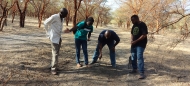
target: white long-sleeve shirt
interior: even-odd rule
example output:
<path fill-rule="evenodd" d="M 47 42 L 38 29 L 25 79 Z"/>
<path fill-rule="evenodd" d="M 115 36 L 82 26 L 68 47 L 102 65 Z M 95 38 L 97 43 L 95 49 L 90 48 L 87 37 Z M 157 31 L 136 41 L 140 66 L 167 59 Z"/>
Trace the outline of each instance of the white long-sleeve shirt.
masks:
<path fill-rule="evenodd" d="M 61 36 L 63 25 L 64 18 L 61 22 L 60 14 L 55 14 L 53 15 L 44 21 L 44 24 L 47 36 L 48 36 L 49 39 L 50 37 L 51 42 L 54 43 L 59 44 L 59 43 Z"/>

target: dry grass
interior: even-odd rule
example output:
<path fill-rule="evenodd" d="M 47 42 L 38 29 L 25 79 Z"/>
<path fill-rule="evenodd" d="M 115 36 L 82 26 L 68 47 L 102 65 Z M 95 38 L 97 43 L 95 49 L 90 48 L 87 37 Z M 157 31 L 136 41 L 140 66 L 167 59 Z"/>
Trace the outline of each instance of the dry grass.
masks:
<path fill-rule="evenodd" d="M 27 18 L 25 28 L 19 28 L 17 19 L 13 25 L 8 21 L 8 26 L 4 28 L 4 32 L 0 32 L 0 58 L 0 69 L 1 67 L 0 76 L 0 84 L 10 86 L 60 86 L 103 86 L 107 85 L 112 86 L 190 86 L 190 68 L 189 47 L 190 41 L 189 36 L 185 41 L 181 42 L 176 46 L 170 46 L 179 38 L 174 34 L 156 35 L 154 40 L 149 39 L 149 43 L 145 52 L 145 65 L 147 78 L 144 80 L 138 80 L 137 77 L 139 75 L 132 75 L 128 73 L 127 64 L 130 53 L 130 33 L 122 30 L 118 28 L 113 28 L 112 26 L 97 28 L 96 27 L 92 36 L 92 41 L 88 42 L 88 46 L 89 60 L 90 62 L 97 43 L 97 39 L 99 32 L 104 29 L 112 29 L 116 31 L 119 35 L 121 39 L 121 43 L 117 46 L 116 50 L 117 61 L 118 67 L 115 69 L 110 67 L 109 52 L 107 46 L 103 49 L 103 57 L 99 66 L 97 65 L 90 68 L 86 68 L 84 67 L 80 68 L 76 68 L 75 57 L 75 50 L 74 43 L 73 34 L 63 34 L 63 40 L 59 60 L 59 67 L 61 70 L 58 76 L 51 75 L 49 70 L 47 68 L 50 63 L 51 59 L 51 50 L 50 41 L 45 37 L 45 33 L 43 28 L 37 28 L 37 20 Z M 81 56 L 81 61 L 83 58 L 81 54 Z"/>

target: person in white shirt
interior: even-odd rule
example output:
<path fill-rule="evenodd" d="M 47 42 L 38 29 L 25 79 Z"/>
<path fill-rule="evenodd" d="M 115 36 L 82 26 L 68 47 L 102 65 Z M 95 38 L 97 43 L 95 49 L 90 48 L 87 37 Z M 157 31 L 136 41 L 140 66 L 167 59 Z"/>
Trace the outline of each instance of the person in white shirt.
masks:
<path fill-rule="evenodd" d="M 61 42 L 62 42 L 61 36 L 63 25 L 64 18 L 67 16 L 68 12 L 66 8 L 62 8 L 60 12 L 61 13 L 55 14 L 53 15 L 44 21 L 44 24 L 46 32 L 47 37 L 50 39 L 51 43 L 52 50 L 52 54 L 51 69 L 51 73 L 55 75 L 57 74 L 57 67 L 58 59 L 59 51 L 61 46 Z"/>

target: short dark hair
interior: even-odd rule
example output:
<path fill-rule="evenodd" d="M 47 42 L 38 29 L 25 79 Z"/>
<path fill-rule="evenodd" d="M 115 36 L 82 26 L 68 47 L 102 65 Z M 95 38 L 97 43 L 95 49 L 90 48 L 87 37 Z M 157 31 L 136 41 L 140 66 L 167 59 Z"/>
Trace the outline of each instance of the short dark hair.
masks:
<path fill-rule="evenodd" d="M 93 17 L 89 17 L 88 16 L 87 21 L 89 21 L 93 23 L 94 22 L 94 18 Z"/>
<path fill-rule="evenodd" d="M 132 14 L 131 19 L 134 18 L 138 20 L 139 20 L 139 19 L 138 15 L 133 15 Z"/>
<path fill-rule="evenodd" d="M 61 13 L 65 12 L 63 13 L 68 14 L 68 10 L 66 8 L 62 8 L 61 11 Z"/>

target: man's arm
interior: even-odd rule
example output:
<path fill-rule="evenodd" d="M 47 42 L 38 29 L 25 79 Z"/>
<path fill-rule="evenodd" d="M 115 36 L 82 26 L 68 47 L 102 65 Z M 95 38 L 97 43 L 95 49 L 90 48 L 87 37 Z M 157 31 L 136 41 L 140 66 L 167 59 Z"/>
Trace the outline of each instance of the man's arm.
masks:
<path fill-rule="evenodd" d="M 68 31 L 72 32 L 70 31 L 74 31 L 79 27 L 75 26 Z"/>
<path fill-rule="evenodd" d="M 121 41 L 116 41 L 116 44 L 115 42 L 114 47 L 118 46 L 116 45 Z"/>
<path fill-rule="evenodd" d="M 132 44 L 135 44 L 140 41 L 144 39 L 145 37 L 146 39 L 147 34 L 144 34 L 140 36 L 137 40 L 133 41 L 132 40 Z"/>
<path fill-rule="evenodd" d="M 98 38 L 98 42 L 99 46 L 98 45 L 99 49 L 100 54 L 102 51 L 102 38 L 103 34 L 100 34 Z"/>
<path fill-rule="evenodd" d="M 68 27 L 66 31 L 63 31 L 67 33 L 74 31 L 78 28 L 82 28 L 80 27 L 84 26 L 84 23 L 80 23 L 76 25 L 72 28 L 69 30 Z"/>
<path fill-rule="evenodd" d="M 89 32 L 88 35 L 88 41 L 90 41 L 91 33 L 93 32 Z"/>
<path fill-rule="evenodd" d="M 99 47 L 98 45 L 99 49 L 99 57 L 98 57 L 100 61 L 102 57 L 102 43 L 99 43 Z"/>
<path fill-rule="evenodd" d="M 68 33 L 74 31 L 79 27 L 75 26 L 69 30 L 68 27 L 65 31 L 64 29 L 64 33 Z"/>
<path fill-rule="evenodd" d="M 99 43 L 99 53 L 102 53 L 102 43 Z"/>
<path fill-rule="evenodd" d="M 133 35 L 131 33 L 131 43 L 133 40 Z"/>
<path fill-rule="evenodd" d="M 91 26 L 91 30 L 88 34 L 88 41 L 90 41 L 91 34 L 93 31 L 93 26 Z"/>
<path fill-rule="evenodd" d="M 46 31 L 46 35 L 47 33 L 49 28 L 48 27 L 53 21 L 54 17 L 53 19 L 53 16 L 50 17 L 44 21 L 44 27 Z M 49 34 L 48 33 L 48 35 L 49 35 Z"/>
<path fill-rule="evenodd" d="M 98 45 L 99 49 L 99 57 L 97 58 L 101 59 L 102 55 L 102 50 L 103 46 L 102 45 L 103 41 L 102 38 L 103 34 L 100 34 L 98 38 L 98 42 L 99 46 Z"/>
<path fill-rule="evenodd" d="M 142 27 L 142 34 L 137 40 L 133 40 L 132 43 L 133 44 L 135 44 L 140 41 L 146 38 L 148 33 L 148 31 L 147 27 L 145 23 L 143 23 L 141 27 Z"/>
<path fill-rule="evenodd" d="M 115 41 L 116 41 L 114 45 L 114 47 L 118 45 L 117 44 L 121 41 L 120 40 L 119 36 L 115 33 Z"/>

